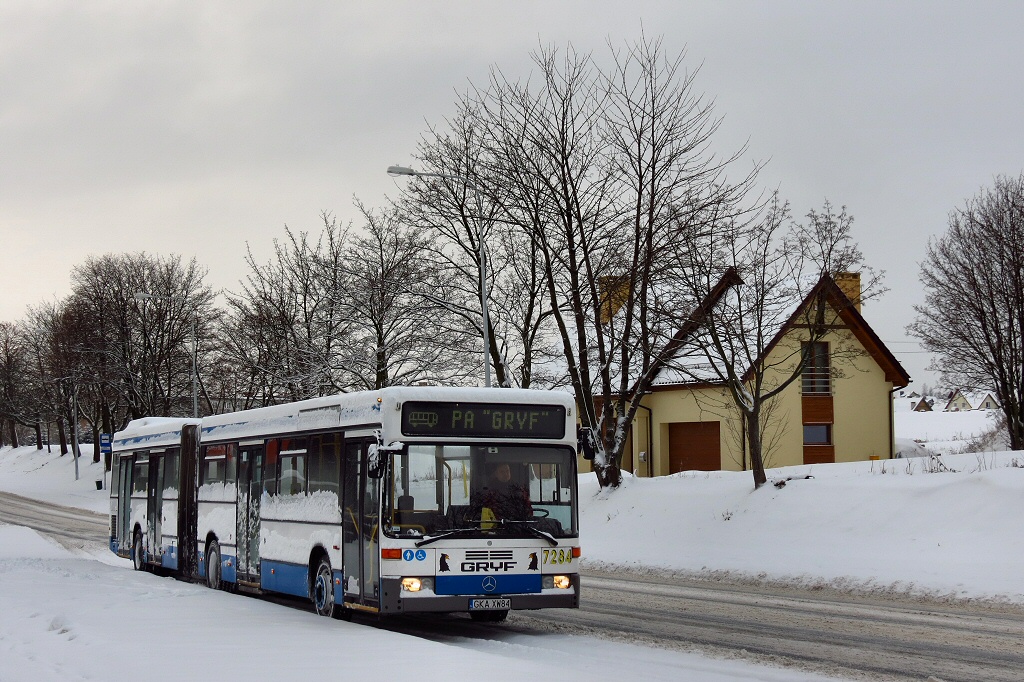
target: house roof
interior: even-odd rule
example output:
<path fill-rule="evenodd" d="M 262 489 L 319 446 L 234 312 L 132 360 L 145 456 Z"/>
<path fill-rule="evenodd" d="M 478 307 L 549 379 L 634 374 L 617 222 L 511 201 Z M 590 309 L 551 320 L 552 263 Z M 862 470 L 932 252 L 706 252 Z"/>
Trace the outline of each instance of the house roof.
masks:
<path fill-rule="evenodd" d="M 910 376 L 877 335 L 832 277 L 826 274 L 820 277 L 804 296 L 795 295 L 800 287 L 793 287 L 791 297 L 781 296 L 769 306 L 762 324 L 761 333 L 770 339 L 759 355 L 744 362 L 744 380 L 748 379 L 753 367 L 762 362 L 795 325 L 800 315 L 817 295 L 822 294 L 867 352 L 885 373 L 886 379 L 896 387 L 904 387 L 910 383 Z M 659 357 L 657 372 L 651 386 L 693 385 L 698 384 L 721 384 L 722 373 L 700 348 L 705 344 L 686 344 L 687 340 L 701 333 L 700 324 L 710 310 L 719 304 L 733 286 L 744 284 L 735 269 L 729 269 L 674 336 Z"/>
<path fill-rule="evenodd" d="M 947 402 L 944 410 L 948 411 L 957 397 L 963 398 L 967 403 L 970 409 L 979 409 L 982 404 L 988 399 L 998 405 L 998 401 L 995 399 L 994 392 L 981 390 L 973 390 L 975 391 L 957 389 Z"/>

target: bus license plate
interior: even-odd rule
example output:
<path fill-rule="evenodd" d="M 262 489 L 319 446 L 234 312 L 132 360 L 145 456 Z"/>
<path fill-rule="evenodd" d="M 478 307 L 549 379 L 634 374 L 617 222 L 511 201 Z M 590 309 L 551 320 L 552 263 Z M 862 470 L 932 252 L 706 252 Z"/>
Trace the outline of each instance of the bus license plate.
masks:
<path fill-rule="evenodd" d="M 471 599 L 469 606 L 470 610 L 506 610 L 511 609 L 511 599 L 507 598 L 491 598 L 487 599 Z"/>

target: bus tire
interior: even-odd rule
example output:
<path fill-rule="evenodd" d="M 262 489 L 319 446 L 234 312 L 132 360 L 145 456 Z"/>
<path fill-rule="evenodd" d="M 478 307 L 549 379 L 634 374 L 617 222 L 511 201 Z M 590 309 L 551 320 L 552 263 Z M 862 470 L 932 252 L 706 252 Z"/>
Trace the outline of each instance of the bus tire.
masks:
<path fill-rule="evenodd" d="M 509 614 L 509 610 L 497 610 L 493 611 L 469 611 L 472 620 L 477 622 L 496 623 L 504 622 Z"/>
<path fill-rule="evenodd" d="M 342 618 L 342 608 L 336 604 L 332 569 L 328 558 L 325 556 L 320 559 L 313 581 L 310 593 L 314 609 L 319 616 Z"/>
<path fill-rule="evenodd" d="M 144 552 L 142 534 L 137 529 L 134 535 L 132 549 L 132 556 L 133 566 L 136 571 L 143 571 L 146 567 L 144 556 Z"/>
<path fill-rule="evenodd" d="M 221 570 L 221 558 L 218 541 L 214 540 L 210 542 L 206 555 L 206 581 L 209 588 L 216 590 L 222 589 Z"/>

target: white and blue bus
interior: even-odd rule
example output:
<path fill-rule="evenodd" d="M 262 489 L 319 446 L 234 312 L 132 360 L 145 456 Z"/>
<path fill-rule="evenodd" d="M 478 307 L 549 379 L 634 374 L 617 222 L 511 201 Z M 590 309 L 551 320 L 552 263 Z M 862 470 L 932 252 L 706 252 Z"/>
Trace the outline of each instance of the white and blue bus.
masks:
<path fill-rule="evenodd" d="M 137 419 L 113 437 L 115 484 L 111 488 L 110 548 L 115 554 L 132 560 L 137 570 L 157 570 L 190 580 L 203 580 L 212 588 L 309 597 L 319 614 L 344 618 L 357 611 L 382 615 L 431 612 L 468 612 L 475 620 L 502 621 L 511 609 L 577 608 L 580 590 L 577 494 L 575 404 L 570 394 L 534 390 L 394 387 L 194 419 Z"/>

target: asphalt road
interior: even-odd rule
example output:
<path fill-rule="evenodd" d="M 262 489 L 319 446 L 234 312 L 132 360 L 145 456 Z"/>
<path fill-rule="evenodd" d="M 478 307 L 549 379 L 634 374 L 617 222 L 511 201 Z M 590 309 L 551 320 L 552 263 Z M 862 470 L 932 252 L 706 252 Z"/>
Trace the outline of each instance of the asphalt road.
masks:
<path fill-rule="evenodd" d="M 1024 607 L 975 603 L 947 603 L 909 599 L 896 595 L 860 596 L 834 592 L 701 582 L 677 578 L 588 572 L 583 576 L 581 609 L 512 613 L 506 623 L 495 625 L 478 624 L 461 615 L 406 617 L 386 620 L 364 619 L 360 622 L 437 641 L 456 643 L 461 639 L 498 638 L 522 634 L 574 634 L 664 648 L 703 652 L 853 679 L 1024 682 Z M 26 526 L 49 534 L 68 547 L 106 546 L 108 517 L 0 493 L 0 521 Z"/>

